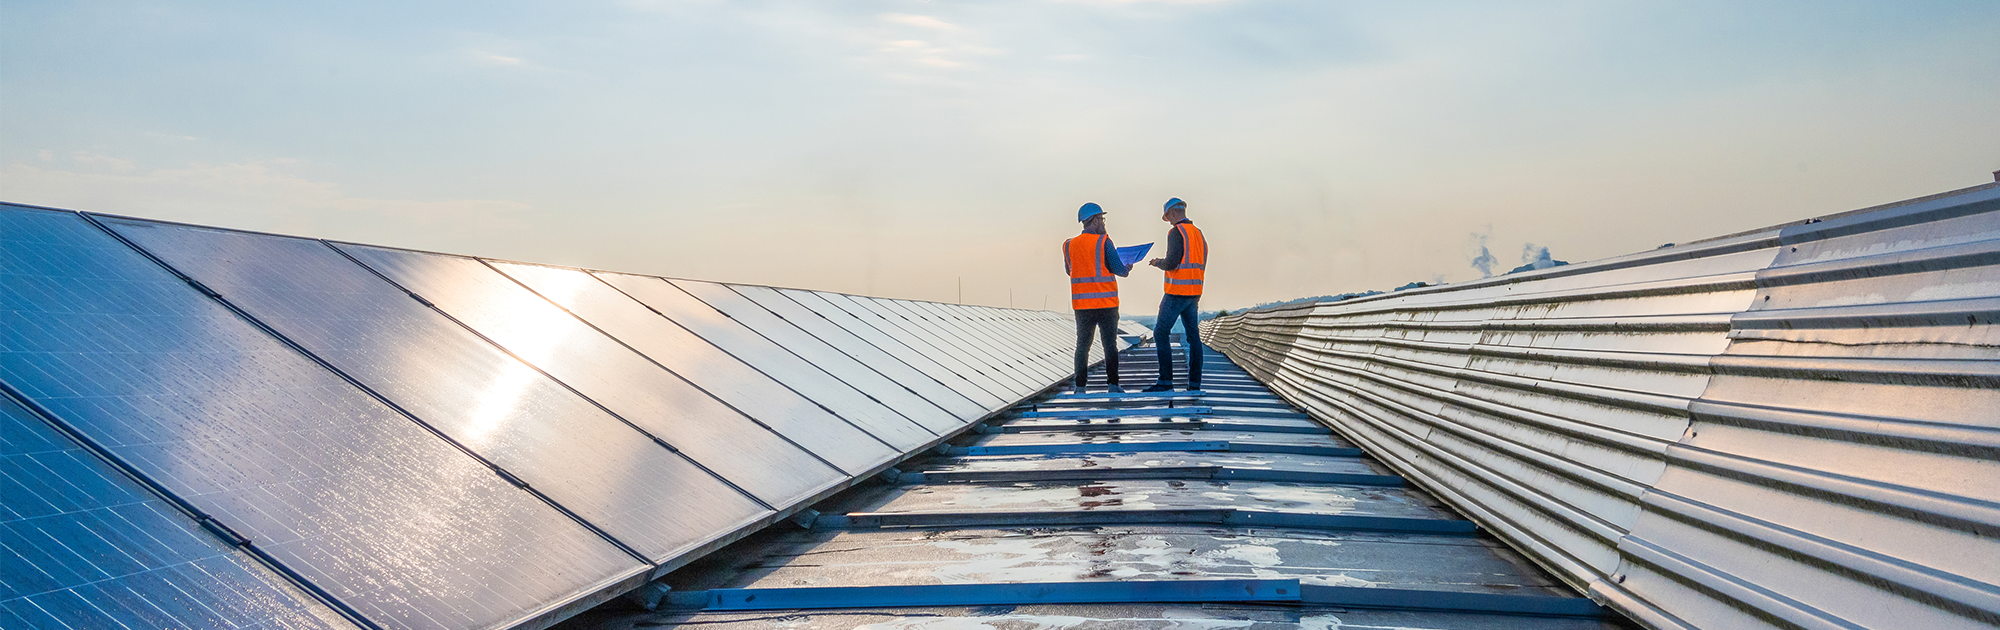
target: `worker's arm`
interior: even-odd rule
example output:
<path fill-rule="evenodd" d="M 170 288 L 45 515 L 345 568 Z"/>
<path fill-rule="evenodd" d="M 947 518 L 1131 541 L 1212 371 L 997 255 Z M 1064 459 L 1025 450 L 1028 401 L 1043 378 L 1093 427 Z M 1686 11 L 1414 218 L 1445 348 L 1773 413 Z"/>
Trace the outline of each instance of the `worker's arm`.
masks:
<path fill-rule="evenodd" d="M 1118 255 L 1116 245 L 1107 236 L 1105 240 L 1104 259 L 1104 265 L 1114 274 L 1121 277 L 1128 276 L 1133 266 L 1125 264 Z"/>
<path fill-rule="evenodd" d="M 1165 257 L 1153 259 L 1150 264 L 1163 270 L 1176 270 L 1184 258 L 1184 244 L 1181 230 L 1174 228 L 1169 231 L 1167 253 Z"/>

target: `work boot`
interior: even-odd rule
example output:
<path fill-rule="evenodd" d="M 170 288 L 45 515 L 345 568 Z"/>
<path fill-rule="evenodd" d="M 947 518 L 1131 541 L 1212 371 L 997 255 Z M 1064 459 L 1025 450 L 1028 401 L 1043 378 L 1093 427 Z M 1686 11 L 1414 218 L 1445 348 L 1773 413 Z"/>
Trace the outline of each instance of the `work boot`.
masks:
<path fill-rule="evenodd" d="M 1168 392 L 1174 390 L 1171 382 L 1160 382 L 1142 391 L 1147 393 Z"/>
<path fill-rule="evenodd" d="M 1187 391 L 1200 391 L 1202 388 L 1199 382 L 1191 382 L 1188 386 Z"/>
<path fill-rule="evenodd" d="M 1119 394 L 1126 393 L 1126 390 L 1116 383 L 1108 385 L 1107 389 L 1108 393 Z"/>

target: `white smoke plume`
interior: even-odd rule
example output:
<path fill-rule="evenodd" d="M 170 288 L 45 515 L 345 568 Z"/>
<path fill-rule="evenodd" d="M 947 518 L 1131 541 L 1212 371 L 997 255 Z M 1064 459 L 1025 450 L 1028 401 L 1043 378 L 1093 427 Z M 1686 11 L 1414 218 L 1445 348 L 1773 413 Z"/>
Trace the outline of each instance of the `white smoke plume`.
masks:
<path fill-rule="evenodd" d="M 1487 245 L 1491 234 L 1491 226 L 1484 231 L 1471 233 L 1470 236 L 1478 252 L 1476 257 L 1472 258 L 1470 262 L 1471 266 L 1482 274 L 1482 278 L 1492 277 L 1494 266 L 1498 264 L 1498 260 L 1490 251 Z"/>
<path fill-rule="evenodd" d="M 1557 265 L 1546 246 L 1538 246 L 1532 243 L 1525 243 L 1521 256 L 1523 266 L 1535 270 L 1546 269 Z"/>

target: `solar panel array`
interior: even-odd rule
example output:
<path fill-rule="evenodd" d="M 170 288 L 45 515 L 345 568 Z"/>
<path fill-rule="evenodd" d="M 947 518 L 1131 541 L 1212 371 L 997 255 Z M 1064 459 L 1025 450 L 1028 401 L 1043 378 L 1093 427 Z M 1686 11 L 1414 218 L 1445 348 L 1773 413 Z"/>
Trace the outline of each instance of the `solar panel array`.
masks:
<path fill-rule="evenodd" d="M 644 582 L 877 472 L 1068 376 L 1073 331 L 1067 315 L 590 271 L 0 204 L 0 521 L 0 628 L 492 628 L 541 626 Z"/>

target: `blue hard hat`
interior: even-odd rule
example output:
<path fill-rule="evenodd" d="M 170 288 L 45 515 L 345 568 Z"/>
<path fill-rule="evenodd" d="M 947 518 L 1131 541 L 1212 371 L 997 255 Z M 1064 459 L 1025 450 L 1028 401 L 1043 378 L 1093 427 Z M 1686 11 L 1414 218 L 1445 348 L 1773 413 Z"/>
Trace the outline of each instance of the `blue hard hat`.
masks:
<path fill-rule="evenodd" d="M 1187 203 L 1179 198 L 1175 197 L 1166 201 L 1163 207 L 1163 212 L 1170 211 L 1176 207 L 1186 208 Z"/>
<path fill-rule="evenodd" d="M 1083 204 L 1078 211 L 1078 222 L 1086 221 L 1090 218 L 1097 215 L 1103 214 L 1106 212 L 1097 204 L 1093 202 Z"/>

